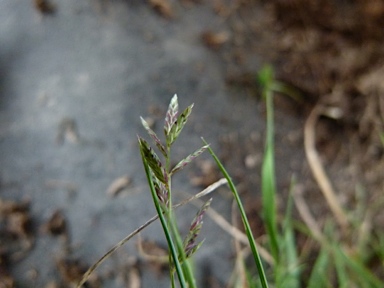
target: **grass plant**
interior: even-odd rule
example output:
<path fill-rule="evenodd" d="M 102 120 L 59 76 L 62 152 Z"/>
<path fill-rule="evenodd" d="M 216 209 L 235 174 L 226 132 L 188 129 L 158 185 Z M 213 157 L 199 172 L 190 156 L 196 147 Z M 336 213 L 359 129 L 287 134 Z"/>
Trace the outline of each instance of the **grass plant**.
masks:
<path fill-rule="evenodd" d="M 238 206 L 260 278 L 261 286 L 267 288 L 268 284 L 263 267 L 250 226 L 238 193 L 234 184 L 231 178 L 226 170 L 207 142 L 203 139 L 205 145 L 182 160 L 171 169 L 170 164 L 171 146 L 178 137 L 181 131 L 186 123 L 194 105 L 188 106 L 178 117 L 178 103 L 176 94 L 172 99 L 167 112 L 165 122 L 164 129 L 166 141 L 164 145 L 145 120 L 141 118 L 143 125 L 165 159 L 165 165 L 163 165 L 156 153 L 151 148 L 143 138 L 139 137 L 139 144 L 143 162 L 155 207 L 159 216 L 168 245 L 170 252 L 170 261 L 171 271 L 170 275 L 172 287 L 175 287 L 174 270 L 176 273 L 181 287 L 196 287 L 196 282 L 188 259 L 195 253 L 202 243 L 196 244 L 196 240 L 201 228 L 203 215 L 210 205 L 211 199 L 206 202 L 198 212 L 192 223 L 188 235 L 182 243 L 178 227 L 173 214 L 171 188 L 171 179 L 174 174 L 183 168 L 195 158 L 207 149 L 208 150 L 226 179 Z"/>
<path fill-rule="evenodd" d="M 263 213 L 268 239 L 268 244 L 275 261 L 272 272 L 275 287 L 304 287 L 316 288 L 339 287 L 384 287 L 384 281 L 379 279 L 370 269 L 368 265 L 369 254 L 379 258 L 384 270 L 383 251 L 383 232 L 375 239 L 369 236 L 371 232 L 364 229 L 371 219 L 368 207 L 363 206 L 359 200 L 358 215 L 351 224 L 351 231 L 339 231 L 332 218 L 328 218 L 327 223 L 322 229 L 302 200 L 296 199 L 295 203 L 303 218 L 306 226 L 294 220 L 292 213 L 294 182 L 291 187 L 285 214 L 280 224 L 277 216 L 275 174 L 274 143 L 273 94 L 277 92 L 296 97 L 292 98 L 298 99 L 286 85 L 274 79 L 273 70 L 270 66 L 266 66 L 260 71 L 258 79 L 263 89 L 263 94 L 266 104 L 267 121 L 266 126 L 266 142 L 262 170 L 262 189 Z M 295 241 L 295 236 L 298 232 L 307 236 L 309 241 L 317 241 L 317 246 L 312 248 L 311 253 L 317 253 L 317 257 L 312 266 L 308 266 L 308 252 L 300 254 L 301 247 Z M 302 270 L 309 271 L 309 277 L 302 275 Z M 258 287 L 253 284 L 249 287 Z M 382 202 L 377 206 L 382 207 Z M 372 205 L 371 212 L 374 210 Z"/>
<path fill-rule="evenodd" d="M 276 200 L 277 195 L 276 182 L 274 146 L 274 112 L 273 97 L 275 92 L 279 92 L 294 95 L 295 100 L 300 98 L 286 85 L 275 80 L 272 67 L 267 65 L 260 71 L 258 79 L 263 91 L 262 96 L 266 103 L 266 131 L 264 156 L 262 165 L 261 178 L 262 204 L 262 213 L 268 239 L 268 244 L 275 263 L 272 273 L 276 287 L 287 287 L 294 288 L 299 287 L 300 279 L 300 270 L 298 264 L 298 260 L 292 220 L 292 212 L 293 206 L 292 197 L 289 197 L 286 213 L 282 225 L 281 229 L 279 229 L 277 205 Z"/>
<path fill-rule="evenodd" d="M 384 281 L 380 279 L 370 270 L 369 261 L 380 261 L 384 268 L 384 233 L 380 231 L 373 231 L 369 224 L 371 214 L 383 206 L 381 202 L 369 208 L 365 202 L 361 189 L 356 189 L 356 198 L 360 200 L 355 212 L 356 217 L 348 218 L 350 230 L 341 232 L 332 218 L 328 218 L 323 226 L 315 220 L 303 197 L 296 192 L 296 181 L 292 178 L 289 196 L 283 217 L 279 217 L 279 213 L 276 201 L 278 194 L 276 186 L 274 134 L 274 113 L 273 98 L 275 92 L 287 94 L 299 101 L 299 96 L 295 91 L 283 83 L 276 81 L 271 67 L 267 66 L 260 71 L 258 80 L 262 87 L 266 106 L 266 132 L 264 154 L 261 172 L 262 215 L 266 229 L 267 245 L 273 259 L 266 274 L 247 216 L 237 189 L 228 172 L 207 142 L 202 138 L 204 145 L 180 161 L 175 166 L 171 165 L 171 149 L 184 127 L 192 111 L 192 104 L 179 114 L 178 100 L 176 95 L 172 98 L 165 117 L 164 130 L 165 141 L 163 143 L 146 121 L 141 117 L 142 124 L 160 153 L 159 155 L 151 147 L 146 140 L 138 136 L 138 141 L 144 169 L 157 215 L 152 218 L 129 235 L 109 251 L 87 271 L 77 287 L 81 287 L 85 283 L 89 276 L 103 261 L 140 231 L 159 218 L 169 250 L 170 283 L 171 287 L 196 288 L 197 284 L 191 262 L 191 258 L 204 242 L 197 242 L 203 223 L 203 216 L 211 204 L 212 198 L 203 204 L 192 221 L 187 234 L 183 239 L 175 217 L 174 209 L 211 192 L 220 185 L 227 183 L 236 202 L 257 270 L 257 277 L 249 271 L 245 271 L 245 277 L 248 281 L 247 286 L 251 288 L 261 287 L 266 288 L 270 285 L 274 287 L 292 288 L 307 287 L 312 288 L 345 287 L 384 287 Z M 172 177 L 207 149 L 225 178 L 189 199 L 176 205 L 173 204 L 172 187 Z M 299 234 L 310 244 L 305 249 L 296 242 Z M 294 204 L 304 221 L 295 220 L 293 214 Z M 315 255 L 315 260 L 308 260 Z"/>
<path fill-rule="evenodd" d="M 183 112 L 179 114 L 178 99 L 176 95 L 172 98 L 166 114 L 164 126 L 165 144 L 160 141 L 160 139 L 143 118 L 140 118 L 144 127 L 163 156 L 164 160 L 163 163 L 156 153 L 143 138 L 138 137 L 139 144 L 143 163 L 153 201 L 165 235 L 170 253 L 169 259 L 171 286 L 176 287 L 175 273 L 176 273 L 180 287 L 196 288 L 196 282 L 189 259 L 200 247 L 202 242 L 195 243 L 201 229 L 203 216 L 205 212 L 209 207 L 211 199 L 206 202 L 198 212 L 190 227 L 188 234 L 183 241 L 173 212 L 172 197 L 172 176 L 176 173 L 181 170 L 193 160 L 207 149 L 208 145 L 202 147 L 186 157 L 173 167 L 171 167 L 171 148 L 173 144 L 177 139 L 185 125 L 192 110 L 193 105 L 188 106 Z"/>
<path fill-rule="evenodd" d="M 256 244 L 250 225 L 239 195 L 235 186 L 229 174 L 222 164 L 219 159 L 209 146 L 208 149 L 213 158 L 226 179 L 227 179 L 229 187 L 232 192 L 238 207 L 244 227 L 251 249 L 252 253 L 258 272 L 261 284 L 261 287 L 266 288 L 268 287 L 268 282 L 266 276 Z M 207 142 L 203 139 L 204 143 Z"/>

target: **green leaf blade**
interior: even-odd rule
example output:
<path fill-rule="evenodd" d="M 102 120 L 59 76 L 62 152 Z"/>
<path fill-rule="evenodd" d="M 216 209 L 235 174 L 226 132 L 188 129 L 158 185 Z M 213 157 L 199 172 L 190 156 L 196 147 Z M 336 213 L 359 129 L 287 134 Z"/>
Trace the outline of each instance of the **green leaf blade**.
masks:
<path fill-rule="evenodd" d="M 176 246 L 172 238 L 170 229 L 168 228 L 168 224 L 166 220 L 161 206 L 155 190 L 154 183 L 151 172 L 151 168 L 147 159 L 147 155 L 145 154 L 146 150 L 146 141 L 139 137 L 140 150 L 145 171 L 150 189 L 157 213 L 159 217 L 168 245 L 173 262 L 174 267 L 178 276 L 179 281 L 181 288 L 185 288 L 189 287 L 193 288 L 196 285 L 187 285 L 181 264 L 178 258 Z"/>
<path fill-rule="evenodd" d="M 325 249 L 322 249 L 319 254 L 311 272 L 311 273 L 308 284 L 307 285 L 308 288 L 327 288 L 332 287 L 328 280 L 329 257 L 329 255 Z"/>
<path fill-rule="evenodd" d="M 265 288 L 269 287 L 265 272 L 263 266 L 256 244 L 248 219 L 245 212 L 244 206 L 243 206 L 238 192 L 230 176 L 221 162 L 212 149 L 208 146 L 208 150 L 211 155 L 224 176 L 227 179 L 229 187 L 233 194 L 238 206 L 244 227 L 253 256 L 259 274 L 260 284 L 261 282 L 261 287 Z M 202 138 L 204 144 L 208 145 L 208 143 Z"/>
<path fill-rule="evenodd" d="M 273 150 L 267 147 L 263 163 L 262 172 L 262 193 L 263 213 L 264 219 L 266 226 L 269 239 L 269 244 L 275 261 L 277 261 L 279 257 L 279 250 L 278 239 L 279 237 L 277 229 L 277 221 L 276 217 L 277 213 L 276 204 L 276 189 L 274 175 L 274 169 Z"/>

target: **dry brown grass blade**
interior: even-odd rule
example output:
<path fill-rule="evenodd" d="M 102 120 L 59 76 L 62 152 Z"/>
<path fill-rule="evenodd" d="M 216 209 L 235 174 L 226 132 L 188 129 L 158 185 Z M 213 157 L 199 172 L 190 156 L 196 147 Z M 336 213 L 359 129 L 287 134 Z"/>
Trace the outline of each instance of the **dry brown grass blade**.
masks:
<path fill-rule="evenodd" d="M 297 185 L 296 184 L 295 190 L 293 194 L 293 197 L 295 205 L 300 215 L 307 226 L 311 232 L 311 233 L 316 240 L 321 243 L 325 243 L 325 238 L 321 231 L 321 229 L 318 224 L 317 222 L 312 215 L 309 208 L 306 203 L 303 197 L 303 188 Z"/>
<path fill-rule="evenodd" d="M 146 252 L 143 246 L 143 240 L 140 233 L 137 234 L 138 239 L 137 244 L 137 248 L 139 255 L 147 261 L 154 262 L 160 264 L 165 264 L 169 262 L 169 256 L 167 255 L 157 255 L 151 254 Z M 166 252 L 166 250 L 159 247 L 157 247 L 158 249 L 156 250 L 160 250 L 161 248 L 161 252 Z"/>
<path fill-rule="evenodd" d="M 235 237 L 234 242 L 234 244 L 236 253 L 235 270 L 235 277 L 234 288 L 239 287 L 243 288 L 247 288 L 249 287 L 247 279 L 247 272 L 244 261 L 245 260 L 247 251 L 243 251 L 242 246 L 241 248 L 241 244 Z M 238 225 L 237 220 L 238 216 L 236 212 L 238 211 L 237 209 L 237 205 L 235 201 L 233 201 L 232 206 L 232 225 L 235 227 L 239 226 Z M 249 250 L 248 248 L 248 252 L 249 254 Z"/>
<path fill-rule="evenodd" d="M 127 287 L 134 288 L 140 288 L 142 287 L 141 283 L 141 279 L 139 269 L 134 265 L 132 265 L 129 270 L 129 286 Z"/>
<path fill-rule="evenodd" d="M 79 288 L 83 286 L 93 272 L 108 258 L 117 250 L 121 247 L 137 234 L 140 232 L 159 218 L 160 216 L 156 215 L 151 218 L 145 223 L 136 229 L 119 242 L 105 254 L 85 272 L 81 280 L 77 286 Z M 222 178 L 205 189 L 197 194 L 182 202 L 173 206 L 175 208 L 182 206 L 194 200 L 209 194 L 215 190 L 219 187 L 227 183 L 227 180 L 224 178 Z"/>
<path fill-rule="evenodd" d="M 316 149 L 315 142 L 316 136 L 315 129 L 317 121 L 319 117 L 323 113 L 323 109 L 320 105 L 316 105 L 311 112 L 309 116 L 306 121 L 304 129 L 304 139 L 305 151 L 307 159 L 313 175 L 323 194 L 328 204 L 338 223 L 344 231 L 348 228 L 348 219 L 345 213 L 340 204 L 335 192 L 327 175 L 326 174 Z"/>

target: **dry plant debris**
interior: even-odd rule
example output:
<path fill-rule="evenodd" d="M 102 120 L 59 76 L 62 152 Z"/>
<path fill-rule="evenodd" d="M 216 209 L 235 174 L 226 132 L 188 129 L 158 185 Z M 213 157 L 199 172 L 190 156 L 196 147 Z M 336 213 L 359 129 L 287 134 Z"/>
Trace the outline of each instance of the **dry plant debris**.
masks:
<path fill-rule="evenodd" d="M 170 0 L 149 0 L 149 3 L 154 10 L 162 16 L 167 19 L 172 19 L 174 16 L 174 12 L 171 3 L 168 1 Z"/>
<path fill-rule="evenodd" d="M 148 240 L 142 239 L 139 234 L 137 245 L 138 250 L 140 257 L 149 263 L 149 267 L 154 271 L 156 275 L 161 276 L 168 268 L 168 251 L 158 243 Z"/>
<path fill-rule="evenodd" d="M 15 262 L 24 258 L 33 246 L 34 242 L 34 238 L 31 232 L 32 221 L 29 212 L 29 201 L 20 202 L 16 202 L 9 200 L 4 200 L 0 198 L 0 287 L 9 288 L 15 287 L 15 282 L 12 276 L 8 271 L 9 266 Z"/>
<path fill-rule="evenodd" d="M 47 222 L 42 226 L 43 231 L 48 233 L 53 236 L 56 236 L 67 235 L 67 223 L 65 218 L 63 214 L 60 210 L 56 210 L 51 216 Z"/>
<path fill-rule="evenodd" d="M 201 171 L 200 174 L 194 175 L 190 177 L 190 181 L 192 185 L 200 187 L 206 187 L 217 181 L 220 177 L 219 171 L 218 170 L 216 166 L 212 161 L 208 160 L 199 160 L 197 161 L 196 162 L 198 167 L 198 171 Z"/>
<path fill-rule="evenodd" d="M 35 9 L 39 11 L 40 13 L 45 14 L 51 14 L 55 13 L 56 9 L 55 5 L 50 2 L 52 1 L 46 0 L 34 0 L 33 2 Z"/>
<path fill-rule="evenodd" d="M 227 42 L 228 42 L 230 37 L 228 33 L 224 31 L 222 32 L 217 32 L 217 33 L 210 31 L 206 31 L 202 33 L 201 38 L 204 44 L 209 48 L 213 50 L 218 50 L 221 46 Z"/>
<path fill-rule="evenodd" d="M 130 177 L 126 175 L 125 175 L 114 180 L 110 185 L 107 190 L 107 195 L 114 197 L 121 193 L 121 192 L 129 187 L 132 181 Z"/>
<path fill-rule="evenodd" d="M 119 274 L 120 274 L 121 281 L 120 282 L 124 283 L 124 287 L 135 288 L 140 288 L 142 287 L 142 283 L 141 266 L 139 262 L 136 257 L 132 257 L 134 258 L 128 260 L 128 262 L 123 268 Z"/>
<path fill-rule="evenodd" d="M 7 270 L 8 266 L 8 264 L 5 255 L 2 255 L 0 252 L 0 288 L 14 288 L 15 286 L 15 282 L 13 278 L 9 273 Z"/>
<path fill-rule="evenodd" d="M 79 260 L 65 259 L 59 259 L 56 264 L 63 280 L 68 283 L 75 283 L 79 280 L 86 269 L 83 264 L 80 263 Z"/>
<path fill-rule="evenodd" d="M 1 245 L 0 250 L 6 253 L 12 261 L 16 261 L 22 259 L 33 246 L 34 240 L 31 230 L 32 221 L 29 212 L 29 202 L 25 201 L 20 203 L 8 200 L 4 200 L 0 198 L 0 226 L 2 238 L 4 238 L 4 243 L 6 243 L 12 239 L 12 245 Z"/>
<path fill-rule="evenodd" d="M 77 123 L 74 119 L 68 117 L 64 117 L 60 122 L 58 126 L 58 129 L 56 138 L 56 142 L 60 145 L 61 145 L 66 141 L 73 144 L 78 144 L 80 140 Z"/>

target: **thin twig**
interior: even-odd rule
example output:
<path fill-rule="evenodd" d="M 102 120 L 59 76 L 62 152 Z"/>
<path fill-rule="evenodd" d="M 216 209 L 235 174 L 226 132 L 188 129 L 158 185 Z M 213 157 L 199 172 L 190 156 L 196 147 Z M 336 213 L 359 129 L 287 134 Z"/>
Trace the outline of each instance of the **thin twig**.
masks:
<path fill-rule="evenodd" d="M 326 174 L 316 149 L 315 144 L 316 135 L 315 134 L 315 128 L 318 118 L 322 113 L 323 108 L 319 105 L 316 105 L 311 112 L 305 124 L 304 131 L 304 139 L 305 151 L 308 162 L 311 169 L 314 177 L 322 192 L 332 212 L 335 216 L 337 221 L 344 231 L 348 226 L 348 220 L 346 215 L 341 206 L 334 190 L 329 179 Z"/>
<path fill-rule="evenodd" d="M 117 250 L 126 243 L 137 234 L 154 222 L 159 218 L 159 215 L 156 215 L 151 218 L 145 223 L 136 229 L 119 242 L 105 254 L 94 264 L 85 272 L 81 280 L 77 286 L 77 288 L 81 288 L 85 283 L 93 272 L 99 266 Z M 209 194 L 215 190 L 219 187 L 227 183 L 227 179 L 223 178 L 212 184 L 202 191 L 186 200 L 173 206 L 175 208 L 182 206 L 194 200 Z"/>

